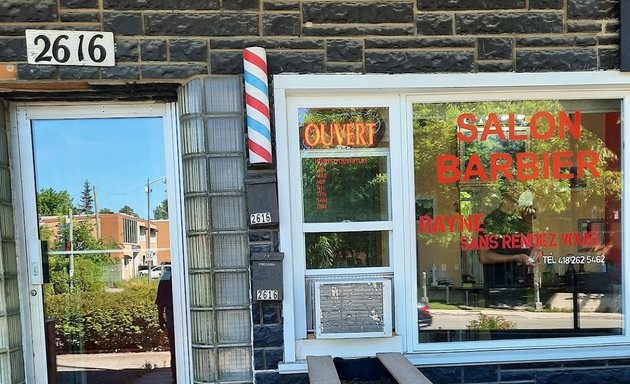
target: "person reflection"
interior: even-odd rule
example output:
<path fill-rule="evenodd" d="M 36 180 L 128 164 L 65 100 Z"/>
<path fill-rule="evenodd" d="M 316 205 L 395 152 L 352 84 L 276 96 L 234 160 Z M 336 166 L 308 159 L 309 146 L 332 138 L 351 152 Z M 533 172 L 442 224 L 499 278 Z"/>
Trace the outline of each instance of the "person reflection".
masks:
<path fill-rule="evenodd" d="M 540 249 L 508 246 L 505 245 L 513 242 L 505 241 L 502 237 L 507 235 L 511 236 L 519 234 L 526 235 L 531 232 L 532 220 L 535 216 L 535 211 L 532 206 L 533 195 L 528 191 L 520 193 L 516 188 L 505 186 L 500 189 L 502 199 L 499 206 L 484 217 L 484 224 L 483 235 L 497 235 L 497 246 L 491 249 L 484 249 L 479 254 L 479 259 L 482 264 L 491 264 L 516 262 L 529 266 L 535 266 L 539 264 L 542 253 Z"/>
<path fill-rule="evenodd" d="M 175 351 L 174 328 L 174 322 L 173 300 L 172 287 L 171 272 L 170 268 L 166 268 L 160 279 L 157 292 L 156 303 L 158 311 L 158 321 L 161 329 L 166 332 L 169 344 L 170 358 L 170 364 L 172 375 L 172 383 L 176 383 L 176 358 Z"/>

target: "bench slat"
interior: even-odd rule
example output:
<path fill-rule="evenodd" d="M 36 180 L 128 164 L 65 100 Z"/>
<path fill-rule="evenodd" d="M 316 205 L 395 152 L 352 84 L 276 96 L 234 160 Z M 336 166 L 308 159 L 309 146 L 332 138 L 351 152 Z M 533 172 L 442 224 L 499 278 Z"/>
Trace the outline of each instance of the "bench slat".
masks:
<path fill-rule="evenodd" d="M 309 384 L 342 384 L 336 370 L 332 357 L 329 355 L 324 356 L 306 356 L 308 370 Z"/>
<path fill-rule="evenodd" d="M 400 353 L 377 353 L 377 358 L 396 380 L 400 384 L 431 384 L 433 383 L 414 366 Z"/>

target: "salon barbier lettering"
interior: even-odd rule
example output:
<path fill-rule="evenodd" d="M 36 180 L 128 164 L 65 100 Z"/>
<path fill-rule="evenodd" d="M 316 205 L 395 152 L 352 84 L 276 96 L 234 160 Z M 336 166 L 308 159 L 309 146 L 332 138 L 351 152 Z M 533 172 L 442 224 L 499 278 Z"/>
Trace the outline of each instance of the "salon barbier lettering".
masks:
<path fill-rule="evenodd" d="M 479 154 L 471 154 L 466 164 L 460 164 L 460 159 L 453 154 L 438 155 L 436 159 L 437 165 L 437 183 L 491 182 L 500 179 L 521 181 L 539 179 L 584 179 L 588 173 L 592 177 L 599 177 L 598 165 L 599 157 L 597 151 L 587 150 L 576 151 L 560 151 L 537 153 L 530 152 L 508 153 L 489 153 L 489 163 L 484 165 Z M 489 113 L 483 127 L 476 125 L 477 119 L 475 115 L 470 113 L 461 114 L 457 119 L 458 130 L 457 139 L 463 143 L 469 143 L 476 140 L 485 141 L 491 137 L 500 140 L 524 141 L 533 140 L 548 140 L 554 137 L 579 139 L 581 135 L 581 111 L 574 112 L 573 121 L 567 112 L 563 111 L 556 116 L 548 112 L 536 112 L 531 117 L 529 125 L 530 135 L 517 130 L 514 113 L 509 113 L 506 126 L 502 123 L 496 113 Z M 575 174 L 566 170 L 574 170 Z"/>
<path fill-rule="evenodd" d="M 536 232 L 524 234 L 517 233 L 500 235 L 494 234 L 487 234 L 476 236 L 462 236 L 459 240 L 461 250 L 470 250 L 517 249 L 540 247 L 556 247 L 560 245 L 569 246 L 594 247 L 598 245 L 599 239 L 597 234 L 593 232 L 582 233 L 578 232 L 559 233 L 543 232 Z M 418 234 L 457 233 L 467 232 L 472 233 L 483 233 L 485 214 L 462 215 L 450 215 L 422 216 L 418 217 Z"/>

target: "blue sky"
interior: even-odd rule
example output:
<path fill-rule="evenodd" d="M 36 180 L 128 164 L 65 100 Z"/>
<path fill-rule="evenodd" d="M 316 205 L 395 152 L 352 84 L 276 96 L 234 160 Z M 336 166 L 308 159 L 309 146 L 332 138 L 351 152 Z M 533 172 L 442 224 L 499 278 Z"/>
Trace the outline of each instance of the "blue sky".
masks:
<path fill-rule="evenodd" d="M 79 205 L 86 178 L 92 186 L 96 186 L 99 209 L 106 208 L 116 212 L 126 204 L 142 217 L 146 217 L 147 205 L 147 195 L 145 191 L 147 179 L 155 180 L 165 176 L 165 165 L 162 122 L 161 118 L 121 118 L 111 119 L 38 120 L 32 121 L 37 190 L 51 188 L 57 191 L 67 190 L 73 199 L 74 206 Z M 166 185 L 163 180 L 152 184 L 151 203 L 151 211 L 166 198 Z"/>

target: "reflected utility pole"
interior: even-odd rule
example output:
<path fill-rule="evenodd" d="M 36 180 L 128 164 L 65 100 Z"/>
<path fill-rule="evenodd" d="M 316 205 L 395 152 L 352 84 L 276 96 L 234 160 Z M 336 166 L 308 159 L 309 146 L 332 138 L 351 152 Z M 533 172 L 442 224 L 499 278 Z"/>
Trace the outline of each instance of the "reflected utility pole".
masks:
<path fill-rule="evenodd" d="M 151 271 L 153 259 L 153 254 L 150 243 L 151 239 L 150 220 L 150 216 L 151 212 L 150 207 L 150 202 L 151 184 L 167 179 L 165 175 L 152 181 L 148 177 L 146 186 L 147 200 L 147 215 L 146 244 L 146 257 L 147 259 L 148 271 L 147 275 L 150 282 L 151 278 Z"/>
<path fill-rule="evenodd" d="M 96 186 L 93 186 L 93 190 L 94 210 L 95 214 L 96 234 L 97 240 L 101 240 L 101 232 L 100 219 L 98 205 Z"/>
<path fill-rule="evenodd" d="M 69 239 L 70 247 L 69 252 L 70 250 L 69 259 L 69 274 L 70 292 L 74 291 L 73 290 L 74 263 L 74 257 L 73 253 L 74 249 L 73 240 L 73 208 L 69 209 L 68 221 Z"/>

